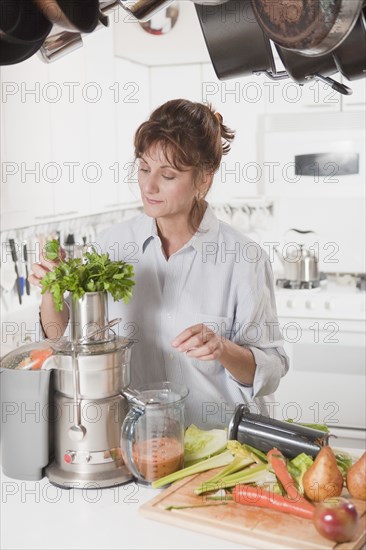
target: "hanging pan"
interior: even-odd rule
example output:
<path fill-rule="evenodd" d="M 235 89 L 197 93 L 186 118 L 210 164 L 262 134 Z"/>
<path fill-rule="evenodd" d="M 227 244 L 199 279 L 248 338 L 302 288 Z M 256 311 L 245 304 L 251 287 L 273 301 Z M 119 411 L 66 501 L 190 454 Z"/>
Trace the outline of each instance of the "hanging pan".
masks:
<path fill-rule="evenodd" d="M 104 22 L 104 16 L 101 12 L 99 6 L 99 0 L 33 0 L 42 12 L 45 17 L 51 22 L 69 30 L 87 33 L 94 31 L 100 19 Z"/>
<path fill-rule="evenodd" d="M 11 43 L 26 45 L 34 44 L 45 39 L 52 29 L 52 24 L 39 10 L 31 0 L 4 0 L 0 0 L 0 37 L 5 38 Z"/>
<path fill-rule="evenodd" d="M 332 55 L 330 54 L 317 57 L 309 57 L 287 50 L 276 45 L 279 56 L 287 72 L 296 83 L 303 84 L 315 80 L 319 80 L 330 86 L 334 90 L 344 95 L 351 95 L 353 90 L 329 77 L 338 72 L 336 64 Z"/>
<path fill-rule="evenodd" d="M 264 72 L 275 73 L 275 65 L 269 40 L 263 32 L 256 20 L 249 0 L 230 0 L 224 3 L 215 5 L 209 4 L 195 4 L 196 10 L 211 61 L 216 74 L 219 80 L 223 80 L 251 74 L 255 72 Z"/>
<path fill-rule="evenodd" d="M 350 81 L 366 77 L 366 7 L 364 7 L 360 14 L 356 23 L 351 32 L 343 42 L 333 52 L 333 57 L 340 73 Z"/>
<path fill-rule="evenodd" d="M 52 28 L 52 23 L 50 23 L 30 0 L 0 0 L 0 66 L 15 64 L 24 61 L 36 53 L 41 47 L 44 41 Z"/>
<path fill-rule="evenodd" d="M 254 12 L 260 25 L 269 38 L 282 47 L 295 51 L 304 55 L 312 57 L 329 53 L 342 43 L 350 33 L 356 22 L 362 7 L 363 0 L 290 0 L 251 0 Z"/>

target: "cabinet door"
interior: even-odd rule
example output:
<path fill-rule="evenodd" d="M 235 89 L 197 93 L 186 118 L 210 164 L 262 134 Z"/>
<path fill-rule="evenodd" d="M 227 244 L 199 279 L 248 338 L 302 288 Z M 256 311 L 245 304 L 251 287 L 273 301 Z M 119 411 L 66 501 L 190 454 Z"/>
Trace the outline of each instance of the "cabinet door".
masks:
<path fill-rule="evenodd" d="M 266 78 L 263 83 L 263 88 L 265 100 L 265 109 L 268 114 L 274 113 L 329 112 L 335 112 L 340 111 L 341 105 L 341 95 L 324 83 L 314 79 L 303 85 L 299 84 L 290 78 L 277 81 L 270 80 Z M 285 70 L 281 62 L 275 49 L 273 50 L 277 72 Z M 330 77 L 340 83 L 343 77 L 338 73 Z"/>
<path fill-rule="evenodd" d="M 343 79 L 344 84 L 352 89 L 352 95 L 346 96 L 342 96 L 342 111 L 364 111 L 366 107 L 366 77 L 355 81 L 350 81 Z"/>
<path fill-rule="evenodd" d="M 201 65 L 197 64 L 191 64 L 178 66 L 170 65 L 150 68 L 151 98 L 151 109 L 154 109 L 163 103 L 172 99 L 183 98 L 195 101 L 201 101 Z"/>
<path fill-rule="evenodd" d="M 94 99 L 86 103 L 87 120 L 88 162 L 94 164 L 99 176 L 90 184 L 91 196 L 91 214 L 115 209 L 118 202 L 118 182 L 115 177 L 114 166 L 117 161 L 117 108 L 114 99 L 114 89 L 116 80 L 115 73 L 115 60 L 113 50 L 113 34 L 110 28 L 101 29 L 84 39 L 87 54 L 85 58 L 86 74 L 86 81 L 90 87 L 94 89 Z"/>
<path fill-rule="evenodd" d="M 50 106 L 47 99 L 48 67 L 36 55 L 19 64 L 3 67 L 1 71 L 2 97 L 1 111 L 2 119 L 2 174 L 1 197 L 2 229 L 22 227 L 45 222 L 53 216 L 53 183 L 47 176 L 48 165 L 51 160 L 50 129 Z"/>
<path fill-rule="evenodd" d="M 97 174 L 96 168 L 89 163 L 88 152 L 87 105 L 95 93 L 95 88 L 86 82 L 85 68 L 86 45 L 77 50 L 49 65 L 49 85 L 54 94 L 51 106 L 51 140 L 54 184 L 54 213 L 61 219 L 65 217 L 75 217 L 88 214 L 90 210 L 90 186 Z"/>
<path fill-rule="evenodd" d="M 115 166 L 114 177 L 118 184 L 118 203 L 124 206 L 141 202 L 137 181 L 136 167 L 134 161 L 134 135 L 139 125 L 147 119 L 150 113 L 149 96 L 149 69 L 144 66 L 116 57 L 116 83 L 114 89 L 114 100 L 117 106 L 117 143 L 118 147 Z"/>
<path fill-rule="evenodd" d="M 211 103 L 214 108 L 222 114 L 225 124 L 235 131 L 235 137 L 229 154 L 223 157 L 220 170 L 215 176 L 213 187 L 210 193 L 210 201 L 215 202 L 221 202 L 236 197 L 242 198 L 256 196 L 258 183 L 261 177 L 261 170 L 258 164 L 257 151 L 257 117 L 264 112 L 263 84 L 263 77 L 246 77 L 222 81 L 218 80 L 211 64 L 203 64 L 202 68 L 201 99 L 204 103 Z"/>

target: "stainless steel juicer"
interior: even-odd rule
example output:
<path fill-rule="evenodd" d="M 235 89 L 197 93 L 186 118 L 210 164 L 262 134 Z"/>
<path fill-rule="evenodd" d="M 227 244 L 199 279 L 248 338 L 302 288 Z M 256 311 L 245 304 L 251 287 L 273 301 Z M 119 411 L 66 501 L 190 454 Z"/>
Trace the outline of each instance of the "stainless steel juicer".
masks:
<path fill-rule="evenodd" d="M 70 299 L 71 339 L 64 337 L 53 343 L 44 342 L 51 351 L 49 357 L 44 361 L 40 370 L 27 370 L 27 362 L 22 366 L 17 365 L 17 356 L 24 364 L 24 352 L 21 348 L 4 357 L 1 363 L 1 371 L 7 371 L 5 390 L 2 394 L 2 403 L 15 402 L 21 388 L 21 400 L 40 401 L 42 410 L 48 408 L 46 427 L 37 423 L 29 427 L 33 436 L 29 442 L 30 449 L 21 452 L 15 448 L 28 434 L 27 424 L 15 415 L 6 419 L 13 421 L 12 428 L 6 421 L 3 425 L 7 427 L 6 458 L 3 451 L 3 470 L 6 462 L 5 474 L 20 479 L 40 479 L 45 474 L 52 483 L 63 488 L 99 488 L 112 486 L 130 481 L 133 477 L 123 462 L 120 446 L 121 427 L 128 410 L 128 402 L 123 392 L 129 387 L 131 350 L 134 341 L 116 335 L 111 326 L 121 320 L 108 321 L 107 294 L 103 292 L 86 293 L 80 300 Z M 35 436 L 42 449 L 43 464 L 37 459 L 32 459 L 31 441 Z M 42 377 L 48 387 L 37 397 L 38 384 L 29 385 L 29 378 Z M 48 461 L 43 457 L 48 451 Z"/>

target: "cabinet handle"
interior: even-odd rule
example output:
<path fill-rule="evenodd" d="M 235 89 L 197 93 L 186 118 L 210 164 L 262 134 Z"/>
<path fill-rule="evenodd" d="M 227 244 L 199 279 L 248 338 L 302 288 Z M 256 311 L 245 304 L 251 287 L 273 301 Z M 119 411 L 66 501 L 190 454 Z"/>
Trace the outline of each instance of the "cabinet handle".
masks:
<path fill-rule="evenodd" d="M 55 215 L 55 217 L 58 217 L 68 215 L 78 214 L 78 211 L 65 211 L 67 212 L 63 212 Z"/>
<path fill-rule="evenodd" d="M 41 220 L 53 218 L 56 216 L 53 215 L 45 215 L 41 216 L 35 216 L 34 219 L 37 220 Z"/>

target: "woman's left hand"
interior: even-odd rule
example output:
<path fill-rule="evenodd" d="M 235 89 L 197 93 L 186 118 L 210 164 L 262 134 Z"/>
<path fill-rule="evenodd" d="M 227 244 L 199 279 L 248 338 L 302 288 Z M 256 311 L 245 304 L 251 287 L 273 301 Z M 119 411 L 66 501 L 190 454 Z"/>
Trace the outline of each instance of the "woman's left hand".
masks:
<path fill-rule="evenodd" d="M 172 346 L 179 351 L 184 352 L 190 357 L 195 357 L 202 361 L 217 360 L 222 356 L 224 349 L 224 345 L 225 339 L 220 335 L 215 333 L 204 324 L 201 323 L 187 328 L 176 337 L 172 342 Z"/>

